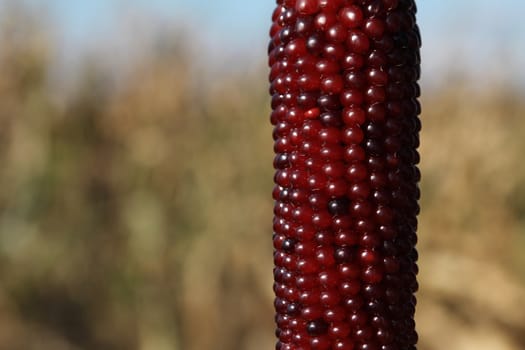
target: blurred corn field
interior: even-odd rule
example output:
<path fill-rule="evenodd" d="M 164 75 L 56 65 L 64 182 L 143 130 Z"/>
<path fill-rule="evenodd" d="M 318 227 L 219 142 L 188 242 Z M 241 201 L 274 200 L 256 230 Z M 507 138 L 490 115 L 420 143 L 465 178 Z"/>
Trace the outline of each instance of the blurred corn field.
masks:
<path fill-rule="evenodd" d="M 45 24 L 2 14 L 0 25 L 0 299 L 0 350 L 75 350 L 79 349 L 116 350 L 261 350 L 274 348 L 271 231 L 273 158 L 266 71 L 262 57 L 260 68 L 208 81 L 188 54 L 187 45 L 176 32 L 163 35 L 164 45 L 154 45 L 119 83 L 114 83 L 111 71 L 93 61 L 85 65 L 76 84 L 63 95 L 50 87 L 50 69 L 54 54 L 53 42 L 46 34 Z M 423 131 L 421 137 L 422 198 L 419 235 L 420 267 L 420 290 L 417 316 L 421 350 L 512 350 L 525 349 L 525 164 L 522 160 L 525 143 L 525 101 L 523 92 L 504 84 L 472 89 L 474 82 L 450 80 L 450 85 L 423 92 Z"/>

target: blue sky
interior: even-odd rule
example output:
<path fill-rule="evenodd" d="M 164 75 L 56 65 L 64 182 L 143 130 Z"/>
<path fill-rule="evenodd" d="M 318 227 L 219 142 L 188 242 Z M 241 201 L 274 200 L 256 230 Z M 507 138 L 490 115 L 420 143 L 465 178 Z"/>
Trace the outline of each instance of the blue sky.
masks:
<path fill-rule="evenodd" d="M 270 16 L 276 2 L 272 0 L 194 0 L 190 1 L 174 0 L 26 0 L 32 8 L 51 13 L 59 43 L 65 57 L 70 59 L 100 44 L 111 48 L 115 42 L 120 44 L 116 47 L 133 46 L 135 36 L 140 37 L 145 28 L 163 25 L 187 28 L 186 36 L 192 41 L 195 53 L 204 58 L 214 57 L 218 61 L 226 61 L 236 57 L 242 57 L 246 60 L 255 60 L 266 55 L 267 32 L 270 22 Z M 437 79 L 451 69 L 456 73 L 469 72 L 477 76 L 491 74 L 496 76 L 504 74 L 525 82 L 525 74 L 520 66 L 525 62 L 525 22 L 522 18 L 525 8 L 525 2 L 520 0 L 481 0 L 475 1 L 439 0 L 420 0 L 418 4 L 419 13 L 418 20 L 423 38 L 423 44 L 424 74 Z M 142 18 L 142 27 L 122 26 L 123 18 Z M 513 69 L 517 70 L 518 74 L 511 74 Z"/>

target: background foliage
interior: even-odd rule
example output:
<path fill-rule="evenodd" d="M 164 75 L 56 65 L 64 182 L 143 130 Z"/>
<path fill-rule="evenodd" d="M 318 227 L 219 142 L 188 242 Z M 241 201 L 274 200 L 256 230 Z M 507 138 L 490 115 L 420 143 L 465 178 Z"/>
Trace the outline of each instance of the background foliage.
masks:
<path fill-rule="evenodd" d="M 166 33 L 148 48 L 149 54 L 136 62 L 123 79 L 115 79 L 111 70 L 94 60 L 87 60 L 74 84 L 68 91 L 53 89 L 50 69 L 55 53 L 44 24 L 28 13 L 1 14 L 0 41 L 0 349 L 195 350 L 260 350 L 273 348 L 272 265 L 271 228 L 272 144 L 267 91 L 267 71 L 263 63 L 252 70 L 206 78 L 205 70 L 194 61 L 179 33 Z M 475 89 L 476 82 L 450 78 L 448 85 L 423 91 L 423 131 L 421 136 L 422 208 L 420 219 L 420 284 L 418 316 L 421 350 L 525 349 L 525 164 L 522 160 L 525 147 L 525 105 L 522 91 L 504 83 Z"/>

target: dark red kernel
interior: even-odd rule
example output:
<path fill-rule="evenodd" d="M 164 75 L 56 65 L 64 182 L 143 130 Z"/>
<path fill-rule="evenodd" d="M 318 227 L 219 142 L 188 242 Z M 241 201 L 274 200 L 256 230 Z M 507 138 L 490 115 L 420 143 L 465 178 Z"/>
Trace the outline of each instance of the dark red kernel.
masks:
<path fill-rule="evenodd" d="M 307 275 L 305 276 L 297 276 L 295 279 L 295 283 L 296 287 L 303 291 L 306 290 L 312 290 L 317 284 L 317 282 L 313 275 Z"/>
<path fill-rule="evenodd" d="M 334 110 L 332 111 L 321 114 L 321 119 L 323 122 L 323 115 L 324 117 L 327 113 L 331 113 L 330 114 L 326 116 L 333 120 L 339 117 L 337 110 L 340 108 L 340 104 L 339 99 L 337 95 L 329 94 L 325 94 L 327 95 L 321 95 L 318 100 L 318 106 L 327 110 Z M 323 123 L 326 124 L 328 123 Z"/>
<path fill-rule="evenodd" d="M 379 263 L 380 258 L 378 252 L 373 250 L 365 249 L 360 251 L 359 256 L 359 260 L 361 264 L 365 266 L 372 265 Z"/>
<path fill-rule="evenodd" d="M 348 46 L 353 52 L 362 54 L 366 53 L 369 49 L 370 47 L 370 43 L 369 39 L 366 35 L 366 34 L 361 31 L 357 30 L 351 30 L 348 37 L 347 44 Z"/>
<path fill-rule="evenodd" d="M 320 109 L 316 107 L 314 108 L 308 109 L 304 114 L 305 119 L 316 119 L 320 114 Z"/>
<path fill-rule="evenodd" d="M 386 55 L 381 51 L 376 49 L 377 50 L 374 50 L 369 54 L 367 58 L 367 65 L 373 68 L 381 68 L 386 66 L 388 62 L 388 59 Z"/>
<path fill-rule="evenodd" d="M 292 217 L 293 221 L 298 222 L 304 222 L 308 221 L 313 214 L 313 209 L 307 206 L 303 206 L 301 207 L 297 207 L 292 210 Z"/>
<path fill-rule="evenodd" d="M 346 176 L 348 180 L 354 183 L 359 182 L 363 180 L 367 177 L 367 171 L 366 167 L 362 164 L 356 163 L 349 165 L 346 175 Z"/>
<path fill-rule="evenodd" d="M 349 246 L 344 246 L 335 250 L 335 261 L 340 264 L 343 263 L 348 263 L 352 262 L 355 258 L 356 257 L 356 253 L 355 249 L 354 249 Z"/>
<path fill-rule="evenodd" d="M 272 18 L 271 16 L 272 22 L 278 21 L 277 20 L 282 13 L 283 13 L 285 8 L 283 6 L 279 5 L 274 9 L 274 11 L 272 13 Z"/>
<path fill-rule="evenodd" d="M 324 231 L 317 231 L 315 235 L 315 241 L 318 245 L 322 245 L 327 246 L 325 245 L 330 245 L 333 243 L 333 239 L 332 235 Z"/>
<path fill-rule="evenodd" d="M 314 14 L 320 10 L 318 0 L 297 0 L 296 3 L 295 8 L 299 14 L 304 15 L 310 15 Z"/>
<path fill-rule="evenodd" d="M 314 193 L 309 196 L 308 200 L 313 209 L 317 210 L 326 208 L 329 198 L 318 191 L 317 193 Z"/>
<path fill-rule="evenodd" d="M 306 55 L 307 51 L 306 44 L 305 40 L 301 38 L 296 38 L 289 42 L 286 46 L 284 52 L 285 53 L 287 57 L 292 59 Z"/>
<path fill-rule="evenodd" d="M 279 32 L 277 37 L 274 39 L 276 39 L 275 42 L 276 45 L 286 44 L 291 40 L 293 36 L 292 37 L 293 32 L 290 26 L 284 26 Z"/>
<path fill-rule="evenodd" d="M 366 218 L 370 216 L 372 212 L 372 208 L 371 204 L 367 201 L 357 201 L 352 204 L 350 211 L 351 213 L 354 218 Z"/>
<path fill-rule="evenodd" d="M 337 306 L 340 302 L 340 298 L 339 294 L 337 290 L 326 290 L 322 292 L 321 291 L 320 300 L 321 304 L 326 307 L 333 307 Z"/>
<path fill-rule="evenodd" d="M 331 342 L 329 338 L 327 337 L 315 337 L 310 340 L 310 346 L 312 350 L 329 350 L 331 346 Z"/>
<path fill-rule="evenodd" d="M 375 171 L 380 172 L 385 170 L 386 168 L 386 164 L 385 160 L 381 154 L 378 155 L 370 154 L 367 161 L 370 171 Z M 371 140 L 379 143 L 381 142 L 377 139 L 373 139 Z M 370 145 L 368 145 L 368 140 L 366 147 L 370 147 Z M 377 147 L 381 148 L 381 144 Z M 390 155 L 387 155 L 387 160 L 389 156 Z"/>
<path fill-rule="evenodd" d="M 320 290 L 316 288 L 316 289 L 307 290 L 303 290 L 300 295 L 299 297 L 299 301 L 304 305 L 314 305 L 319 304 L 319 300 L 321 296 L 321 292 Z M 303 309 L 303 316 L 306 311 L 307 310 Z M 321 315 L 322 313 L 322 308 L 320 311 Z"/>
<path fill-rule="evenodd" d="M 381 267 L 377 266 L 370 266 L 364 270 L 363 273 L 362 277 L 365 282 L 370 283 L 379 283 L 383 278 L 383 271 Z"/>
<path fill-rule="evenodd" d="M 304 307 L 301 312 L 301 316 L 306 320 L 311 321 L 318 319 L 323 316 L 323 308 L 319 305 L 317 304 L 318 300 L 318 296 L 317 294 L 317 299 L 312 299 L 315 301 L 311 302 L 309 296 L 307 299 L 306 295 L 303 299 L 303 295 L 309 294 L 307 292 L 303 292 L 301 296 L 301 300 L 307 303 L 312 305 L 310 306 Z"/>
<path fill-rule="evenodd" d="M 344 86 L 343 80 L 341 76 L 339 75 L 332 75 L 324 78 L 321 82 L 320 88 L 323 93 L 334 94 L 340 94 Z"/>
<path fill-rule="evenodd" d="M 365 151 L 361 146 L 353 145 L 346 148 L 344 152 L 344 160 L 350 163 L 356 163 L 365 160 Z M 350 176 L 350 180 L 354 182 L 359 182 L 359 178 L 362 178 L 363 171 L 367 171 L 366 170 L 364 165 L 357 164 L 353 169 L 347 168 L 347 176 Z M 358 175 L 357 177 L 354 177 L 354 173 Z"/>
<path fill-rule="evenodd" d="M 327 332 L 329 327 L 329 323 L 328 325 L 323 319 L 317 319 L 309 322 L 308 323 L 306 327 L 306 331 L 311 335 L 315 336 L 317 335 L 321 335 Z"/>
<path fill-rule="evenodd" d="M 273 164 L 275 169 L 283 169 L 289 166 L 290 165 L 289 162 L 288 154 L 286 153 L 279 153 L 275 156 Z"/>
<path fill-rule="evenodd" d="M 368 327 L 362 327 L 364 328 L 360 328 L 354 329 L 353 336 L 358 342 L 366 342 L 370 340 L 373 336 L 373 331 Z"/>
<path fill-rule="evenodd" d="M 328 163 L 324 165 L 323 166 L 323 173 L 330 178 L 334 178 L 336 179 L 343 176 L 345 172 L 345 164 L 342 162 L 336 162 L 332 163 Z M 330 180 L 329 183 L 330 185 Z"/>
<path fill-rule="evenodd" d="M 359 310 L 352 312 L 349 318 L 350 324 L 355 327 L 363 326 L 367 323 L 369 319 L 369 315 L 367 315 L 364 311 L 360 310 Z"/>
<path fill-rule="evenodd" d="M 328 28 L 328 29 L 326 33 L 326 37 L 328 41 L 339 43 L 344 42 L 346 39 L 348 35 L 346 28 L 342 25 L 338 23 L 337 23 Z"/>
<path fill-rule="evenodd" d="M 304 91 L 315 91 L 319 89 L 321 82 L 320 78 L 317 75 L 313 74 L 304 74 L 299 77 L 298 82 L 298 86 Z"/>
<path fill-rule="evenodd" d="M 298 146 L 301 144 L 301 136 L 298 130 L 297 129 L 293 129 L 290 133 L 289 138 L 292 145 L 297 147 Z"/>
<path fill-rule="evenodd" d="M 363 343 L 358 345 L 355 350 L 381 350 L 378 344 L 371 342 L 366 342 L 368 343 Z"/>
<path fill-rule="evenodd" d="M 286 307 L 286 314 L 292 316 L 296 316 L 300 314 L 301 312 L 301 306 L 297 303 L 289 303 Z"/>
<path fill-rule="evenodd" d="M 388 179 L 386 175 L 382 173 L 376 172 L 372 172 L 370 175 L 370 182 L 373 188 L 382 188 L 385 186 L 386 186 Z"/>
<path fill-rule="evenodd" d="M 383 8 L 381 0 L 373 0 L 366 6 L 366 10 L 365 12 L 367 16 L 373 17 L 378 16 L 383 12 Z"/>
<path fill-rule="evenodd" d="M 324 45 L 324 41 L 322 37 L 319 33 L 315 33 L 308 37 L 307 41 L 306 42 L 306 46 L 309 52 L 310 53 L 316 55 L 320 53 L 323 49 Z"/>
<path fill-rule="evenodd" d="M 361 309 L 364 304 L 364 303 L 363 299 L 359 296 L 354 296 L 346 298 L 343 300 L 343 304 L 346 310 L 350 312 L 354 312 Z"/>
<path fill-rule="evenodd" d="M 329 288 L 333 288 L 333 287 L 337 286 L 339 277 L 337 272 L 334 270 L 325 270 L 327 271 L 320 272 L 319 275 L 319 282 L 323 285 Z"/>
<path fill-rule="evenodd" d="M 352 52 L 345 55 L 344 55 L 343 59 L 342 66 L 344 69 L 353 70 L 359 69 L 363 67 L 365 62 L 365 60 L 363 56 L 357 53 Z"/>
<path fill-rule="evenodd" d="M 352 106 L 344 109 L 342 115 L 342 121 L 347 125 L 356 125 L 354 124 L 360 125 L 364 123 L 366 119 L 366 114 L 364 110 L 362 108 L 354 106 Z"/>
<path fill-rule="evenodd" d="M 383 0 L 383 4 L 386 11 L 390 11 L 395 9 L 398 5 L 399 4 L 399 0 Z"/>
<path fill-rule="evenodd" d="M 296 1 L 297 0 L 285 0 L 284 3 L 285 4 L 287 8 L 280 17 L 281 22 L 282 20 L 283 25 L 287 25 L 292 23 L 295 21 L 296 17 L 296 13 L 292 7 L 293 7 Z"/>
<path fill-rule="evenodd" d="M 317 190 L 322 189 L 325 187 L 327 179 L 321 174 L 313 174 L 315 175 L 311 175 L 308 179 L 308 185 L 311 190 Z"/>
<path fill-rule="evenodd" d="M 279 186 L 275 186 L 274 189 L 274 191 L 272 193 L 273 198 L 277 201 L 284 202 L 289 202 L 290 198 L 290 190 Z"/>
<path fill-rule="evenodd" d="M 301 132 L 303 136 L 307 139 L 315 139 L 318 135 L 323 126 L 322 125 L 319 121 L 315 120 L 308 120 L 310 121 L 305 121 L 303 125 L 302 124 Z"/>
<path fill-rule="evenodd" d="M 329 267 L 334 265 L 335 264 L 335 260 L 333 256 L 333 249 L 330 247 L 322 247 L 324 248 L 320 248 L 316 251 L 315 258 L 318 263 L 326 267 Z"/>
<path fill-rule="evenodd" d="M 296 242 L 294 245 L 294 250 L 296 254 L 300 257 L 309 257 L 314 255 L 316 246 L 313 242 L 309 241 L 302 241 L 300 242 Z"/>
<path fill-rule="evenodd" d="M 338 73 L 339 73 L 340 69 L 339 63 L 337 61 L 328 59 L 319 59 L 315 65 L 315 66 L 318 72 L 322 75 L 332 75 Z"/>
<path fill-rule="evenodd" d="M 383 51 L 383 53 L 387 54 L 391 52 L 394 48 L 395 46 L 394 41 L 391 36 L 384 36 L 378 40 L 374 40 L 372 44 L 374 48 Z"/>
<path fill-rule="evenodd" d="M 382 242 L 381 237 L 377 234 L 372 232 L 368 232 L 361 236 L 360 242 L 363 247 L 368 248 L 379 248 Z"/>
<path fill-rule="evenodd" d="M 329 308 L 325 310 L 323 315 L 324 319 L 328 322 L 340 322 L 344 320 L 346 318 L 347 314 L 346 310 L 343 307 L 339 306 L 334 306 L 336 307 Z"/>
<path fill-rule="evenodd" d="M 373 139 L 368 139 L 370 140 L 366 140 L 365 147 L 365 151 L 372 156 L 370 160 L 376 159 L 384 153 L 384 150 L 382 145 L 379 140 Z M 373 163 L 371 164 L 368 165 L 373 165 Z M 371 169 L 372 170 L 372 166 Z"/>
<path fill-rule="evenodd" d="M 345 90 L 341 95 L 341 104 L 346 107 L 354 106 L 362 104 L 364 100 L 364 96 L 362 92 L 360 90 L 356 89 L 348 89 L 350 90 Z"/>
<path fill-rule="evenodd" d="M 384 122 L 384 121 L 386 117 L 386 109 L 383 103 L 378 102 L 372 104 L 367 108 L 366 113 L 367 119 L 373 122 Z"/>
<path fill-rule="evenodd" d="M 346 71 L 344 78 L 345 85 L 350 88 L 357 89 L 363 89 L 367 84 L 367 79 L 365 75 L 362 71 L 358 71 L 350 70 L 351 71 Z"/>
<path fill-rule="evenodd" d="M 351 199 L 355 200 L 359 200 L 359 199 L 363 200 L 369 197 L 371 189 L 367 182 L 360 182 L 352 185 L 350 188 L 348 195 Z"/>
<path fill-rule="evenodd" d="M 346 263 L 338 265 L 338 271 L 341 277 L 342 277 L 347 280 L 350 280 L 358 278 L 361 272 L 361 270 L 359 266 L 355 264 Z"/>
<path fill-rule="evenodd" d="M 334 231 L 339 232 L 347 230 L 351 228 L 353 223 L 353 222 L 349 215 L 340 215 L 342 216 L 337 216 L 333 218 L 332 227 Z M 342 195 L 345 193 L 338 193 L 338 195 Z"/>
<path fill-rule="evenodd" d="M 323 142 L 331 144 L 337 144 L 340 142 L 341 136 L 341 132 L 338 128 L 332 127 L 328 127 L 320 130 L 318 135 L 320 140 Z"/>
<path fill-rule="evenodd" d="M 337 23 L 337 17 L 332 13 L 323 12 L 318 14 L 315 18 L 315 26 L 317 30 L 322 31 L 326 31 L 332 26 Z"/>
<path fill-rule="evenodd" d="M 385 101 L 386 97 L 386 93 L 384 88 L 379 86 L 370 86 L 366 91 L 365 98 L 367 103 L 373 104 L 374 103 L 381 103 Z"/>
<path fill-rule="evenodd" d="M 343 131 L 342 137 L 342 141 L 347 144 L 358 144 L 362 142 L 364 138 L 364 134 L 360 127 L 356 124 L 357 125 L 347 127 Z M 286 155 L 286 164 L 284 160 L 283 159 L 283 163 L 279 162 L 278 164 L 283 165 L 283 168 L 287 166 L 288 164 L 288 158 Z"/>
<path fill-rule="evenodd" d="M 316 57 L 312 55 L 305 55 L 307 56 L 300 57 L 294 62 L 293 66 L 297 71 L 299 74 L 308 72 L 312 70 L 314 68 L 317 61 Z"/>
<path fill-rule="evenodd" d="M 357 244 L 359 240 L 357 234 L 351 231 L 346 231 L 346 230 L 336 234 L 334 242 L 338 245 L 352 245 Z"/>
<path fill-rule="evenodd" d="M 348 210 L 349 202 L 346 198 L 342 197 L 340 198 L 333 199 L 328 202 L 328 210 L 330 214 L 335 215 L 340 215 L 347 214 Z"/>
<path fill-rule="evenodd" d="M 288 238 L 284 240 L 281 246 L 281 249 L 286 252 L 293 252 L 294 250 L 295 243 L 296 243 L 294 239 Z"/>
<path fill-rule="evenodd" d="M 340 197 L 346 194 L 347 190 L 347 184 L 345 180 L 341 178 L 330 180 L 327 182 L 326 189 L 326 193 L 331 197 Z"/>
<path fill-rule="evenodd" d="M 332 58 L 330 59 L 341 60 L 344 56 L 346 51 L 344 45 L 339 43 L 328 43 L 330 44 L 326 44 L 323 48 L 323 53 L 326 58 Z"/>
<path fill-rule="evenodd" d="M 314 30 L 313 19 L 310 17 L 301 17 L 297 19 L 295 26 L 295 34 L 299 36 L 307 36 L 312 34 Z"/>
<path fill-rule="evenodd" d="M 302 110 L 296 107 L 291 107 L 287 109 L 287 112 L 285 117 L 285 121 L 291 125 L 297 125 L 302 119 Z"/>
<path fill-rule="evenodd" d="M 347 7 L 342 8 L 339 13 L 339 18 L 342 24 L 349 28 L 356 28 L 360 26 L 363 20 L 363 14 L 360 8 L 356 5 L 352 5 Z"/>
<path fill-rule="evenodd" d="M 319 152 L 321 158 L 325 160 L 326 161 L 338 161 L 342 160 L 343 156 L 343 150 L 341 146 L 331 144 L 333 145 L 327 145 L 321 148 Z"/>
<path fill-rule="evenodd" d="M 383 21 L 379 19 L 375 18 L 371 18 L 366 21 L 366 22 L 364 26 L 364 32 L 372 38 L 377 39 L 382 37 L 385 31 L 385 25 Z"/>
<path fill-rule="evenodd" d="M 335 323 L 335 322 L 330 326 L 329 330 L 329 334 L 332 338 L 337 339 L 343 339 L 347 338 L 351 331 L 351 330 L 350 326 L 346 323 L 341 322 Z"/>
<path fill-rule="evenodd" d="M 321 229 L 325 229 L 331 226 L 331 217 L 329 213 L 322 212 L 318 213 L 317 213 L 312 216 L 312 224 L 316 227 Z"/>
<path fill-rule="evenodd" d="M 324 10 L 324 12 L 335 12 L 341 6 L 344 1 L 345 0 L 319 0 L 319 4 L 320 8 Z"/>
<path fill-rule="evenodd" d="M 279 332 L 278 337 L 282 343 L 283 342 L 286 343 L 291 342 L 291 341 L 293 337 L 293 333 L 291 329 L 284 329 Z"/>
<path fill-rule="evenodd" d="M 372 68 L 367 71 L 367 76 L 369 84 L 383 86 L 387 84 L 388 80 L 388 74 L 385 72 L 381 70 L 376 68 Z"/>
<path fill-rule="evenodd" d="M 354 350 L 355 346 L 353 341 L 349 339 L 338 339 L 334 344 L 333 350 Z"/>
<path fill-rule="evenodd" d="M 352 280 L 350 281 L 346 281 L 342 282 L 339 286 L 339 290 L 342 296 L 350 297 L 351 296 L 355 296 L 360 292 L 361 288 L 361 284 L 360 284 L 359 280 Z"/>

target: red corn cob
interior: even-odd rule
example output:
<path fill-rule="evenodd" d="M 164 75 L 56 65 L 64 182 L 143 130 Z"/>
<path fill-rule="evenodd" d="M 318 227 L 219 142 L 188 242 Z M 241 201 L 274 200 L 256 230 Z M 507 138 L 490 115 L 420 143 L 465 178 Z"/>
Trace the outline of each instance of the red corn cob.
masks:
<path fill-rule="evenodd" d="M 420 73 L 420 36 L 415 20 L 416 7 L 413 0 L 278 0 L 272 18 L 269 51 L 271 105 L 275 156 L 274 221 L 274 284 L 278 350 L 413 350 L 417 341 L 414 320 L 417 264 L 416 237 L 420 174 L 417 167 L 420 123 L 419 87 L 417 83 Z"/>

